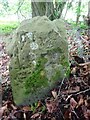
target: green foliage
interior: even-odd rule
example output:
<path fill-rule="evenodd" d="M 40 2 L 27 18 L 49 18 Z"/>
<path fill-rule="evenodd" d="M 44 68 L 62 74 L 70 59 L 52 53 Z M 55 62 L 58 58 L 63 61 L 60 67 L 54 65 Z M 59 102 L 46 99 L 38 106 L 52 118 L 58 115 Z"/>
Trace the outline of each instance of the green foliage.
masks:
<path fill-rule="evenodd" d="M 81 7 L 82 6 L 78 7 L 80 6 L 76 7 L 76 12 L 78 15 L 82 12 Z"/>
<path fill-rule="evenodd" d="M 72 6 L 72 2 L 71 2 L 67 4 L 67 8 L 70 9 Z"/>
<path fill-rule="evenodd" d="M 81 29 L 87 29 L 88 27 L 86 24 L 82 23 L 79 24 L 79 25 Z"/>
<path fill-rule="evenodd" d="M 89 27 L 83 22 L 79 22 L 77 26 L 76 24 L 77 23 L 73 21 L 71 22 L 70 22 L 72 27 L 74 28 L 78 28 L 76 27 L 83 29 L 87 29 Z"/>
<path fill-rule="evenodd" d="M 36 110 L 38 105 L 38 102 L 37 102 L 33 104 L 35 105 L 34 106 L 32 105 L 31 104 L 31 109 L 33 112 L 34 114 Z M 45 111 L 46 106 L 45 108 L 45 106 L 41 106 L 39 110 L 39 112 L 41 112 Z"/>
<path fill-rule="evenodd" d="M 2 17 L 9 15 L 15 15 L 13 14 L 17 15 L 18 18 L 26 18 L 30 16 L 31 8 L 31 1 L 29 0 L 15 0 L 12 2 L 11 2 L 8 0 L 1 0 L 0 5 L 0 16 L 4 16 Z"/>
<path fill-rule="evenodd" d="M 11 32 L 19 26 L 19 23 L 17 22 L 10 22 L 6 21 L 8 22 L 0 21 L 0 33 L 10 33 Z"/>
<path fill-rule="evenodd" d="M 22 11 L 21 15 L 22 13 L 25 17 L 30 14 L 31 10 L 31 2 L 27 0 L 23 0 L 24 2 L 21 7 L 20 10 L 21 13 Z"/>
<path fill-rule="evenodd" d="M 66 70 L 65 77 L 69 77 L 70 73 L 70 66 L 68 66 Z"/>
<path fill-rule="evenodd" d="M 1 13 L 8 13 L 6 12 L 10 11 L 9 3 L 8 0 L 1 0 L 0 3 L 0 15 L 4 15 Z"/>
<path fill-rule="evenodd" d="M 43 58 L 40 58 L 40 59 L 37 64 L 35 69 L 32 74 L 33 75 L 30 75 L 26 80 L 25 85 L 26 91 L 26 95 L 28 93 L 32 93 L 37 91 L 38 89 L 38 88 L 47 86 L 48 82 L 48 80 L 45 75 L 45 71 L 43 70 L 44 66 L 45 62 L 46 64 L 47 59 Z"/>

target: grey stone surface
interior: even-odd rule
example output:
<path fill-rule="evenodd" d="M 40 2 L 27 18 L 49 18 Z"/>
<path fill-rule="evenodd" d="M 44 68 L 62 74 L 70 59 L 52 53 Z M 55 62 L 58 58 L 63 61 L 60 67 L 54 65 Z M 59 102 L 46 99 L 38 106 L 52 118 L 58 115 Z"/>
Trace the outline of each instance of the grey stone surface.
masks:
<path fill-rule="evenodd" d="M 22 22 L 20 26 L 17 30 L 15 34 L 13 39 L 15 41 L 11 51 L 12 56 L 11 60 L 10 69 L 11 85 L 12 83 L 13 93 L 14 99 L 17 104 L 25 103 L 29 101 L 30 102 L 35 102 L 35 101 L 44 97 L 45 97 L 50 89 L 54 86 L 56 82 L 64 77 L 67 70 L 69 66 L 68 57 L 68 45 L 66 39 L 66 34 L 65 30 L 64 23 L 63 21 L 58 19 L 59 20 L 50 21 L 47 17 L 43 16 L 44 17 L 36 17 L 30 20 L 26 20 Z"/>

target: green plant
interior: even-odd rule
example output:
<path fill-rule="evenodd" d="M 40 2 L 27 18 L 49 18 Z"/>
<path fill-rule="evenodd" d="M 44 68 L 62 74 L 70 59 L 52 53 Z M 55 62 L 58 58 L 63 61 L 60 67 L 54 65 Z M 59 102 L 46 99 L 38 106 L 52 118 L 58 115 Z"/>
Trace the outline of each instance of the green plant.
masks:
<path fill-rule="evenodd" d="M 83 29 L 87 29 L 88 27 L 83 21 L 79 22 L 78 26 L 77 24 L 76 26 L 76 22 L 72 21 L 70 21 L 70 23 L 73 28 L 78 28 L 76 27 Z"/>
<path fill-rule="evenodd" d="M 19 26 L 19 24 L 20 23 L 16 22 L 11 21 L 13 22 L 8 22 L 0 21 L 0 33 L 10 33 L 11 32 Z"/>

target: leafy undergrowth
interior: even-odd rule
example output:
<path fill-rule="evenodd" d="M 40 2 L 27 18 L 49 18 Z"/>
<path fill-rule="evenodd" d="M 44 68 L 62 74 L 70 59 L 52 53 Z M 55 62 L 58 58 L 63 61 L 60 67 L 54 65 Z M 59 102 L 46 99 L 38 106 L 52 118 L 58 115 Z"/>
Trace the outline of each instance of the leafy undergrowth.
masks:
<path fill-rule="evenodd" d="M 88 25 L 86 25 L 86 23 L 81 21 L 81 23 L 80 21 L 77 25 L 76 22 L 72 21 L 68 21 L 71 26 L 71 27 L 75 28 L 84 29 L 88 29 Z"/>
<path fill-rule="evenodd" d="M 10 33 L 14 30 L 19 26 L 19 23 L 18 22 L 10 21 L 12 22 L 6 21 L 8 22 L 4 21 L 0 21 L 0 34 L 6 33 Z"/>

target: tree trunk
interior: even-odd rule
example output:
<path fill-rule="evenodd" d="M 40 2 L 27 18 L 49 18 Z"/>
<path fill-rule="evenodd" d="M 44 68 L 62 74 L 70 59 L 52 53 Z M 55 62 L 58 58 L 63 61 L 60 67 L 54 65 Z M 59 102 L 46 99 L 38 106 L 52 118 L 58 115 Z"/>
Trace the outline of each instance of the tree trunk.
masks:
<path fill-rule="evenodd" d="M 60 18 L 61 16 L 66 3 L 66 0 L 65 2 L 63 1 L 61 2 L 55 2 L 55 6 L 56 14 L 56 18 Z"/>
<path fill-rule="evenodd" d="M 90 17 L 90 0 L 88 3 L 88 17 Z"/>
<path fill-rule="evenodd" d="M 70 1 L 68 0 L 67 3 L 66 9 L 64 17 L 64 20 L 68 11 L 72 6 L 72 4 L 73 0 Z"/>
<path fill-rule="evenodd" d="M 59 5 L 59 9 L 58 14 L 59 14 L 58 18 L 62 18 L 61 17 L 65 4 L 67 3 L 65 2 L 60 2 Z"/>
<path fill-rule="evenodd" d="M 31 1 L 32 13 L 32 17 L 38 16 L 42 16 L 47 15 L 45 16 L 49 17 L 50 20 L 53 20 L 54 18 L 54 6 L 52 0 L 50 2 L 44 1 L 46 2 L 37 2 L 33 0 Z"/>
<path fill-rule="evenodd" d="M 46 3 L 44 2 L 35 2 L 32 0 L 31 4 L 32 8 L 32 17 L 38 16 L 42 16 L 45 15 L 46 9 Z"/>
<path fill-rule="evenodd" d="M 49 16 L 50 21 L 51 20 L 55 19 L 54 12 L 54 7 L 53 2 L 46 2 L 46 14 L 45 14 L 48 18 Z"/>
<path fill-rule="evenodd" d="M 53 0 L 49 0 L 49 3 L 47 0 L 43 0 L 46 2 L 41 2 L 37 1 L 37 2 L 33 0 L 31 1 L 32 11 L 32 17 L 38 16 L 42 16 L 46 15 L 50 20 L 53 20 L 57 18 L 60 18 L 62 14 L 62 12 L 66 3 L 67 2 L 62 2 L 64 1 L 60 2 L 55 2 L 55 9 L 54 7 Z"/>
<path fill-rule="evenodd" d="M 60 18 L 62 14 L 62 12 L 66 3 L 66 2 L 61 1 L 63 2 L 55 2 L 55 6 L 54 8 L 53 0 L 49 0 L 49 2 L 46 0 L 43 1 L 45 2 L 41 2 L 37 1 L 37 2 L 33 0 L 31 0 L 32 13 L 32 17 L 38 16 L 42 16 L 46 15 L 50 20 L 53 20 L 57 18 Z"/>
<path fill-rule="evenodd" d="M 80 16 L 81 6 L 81 0 L 79 0 L 78 5 L 77 16 L 76 20 L 76 24 L 78 24 Z"/>
<path fill-rule="evenodd" d="M 87 16 L 89 29 L 90 29 L 90 0 L 88 3 L 88 16 Z M 90 33 L 89 32 L 89 34 L 90 34 Z"/>

